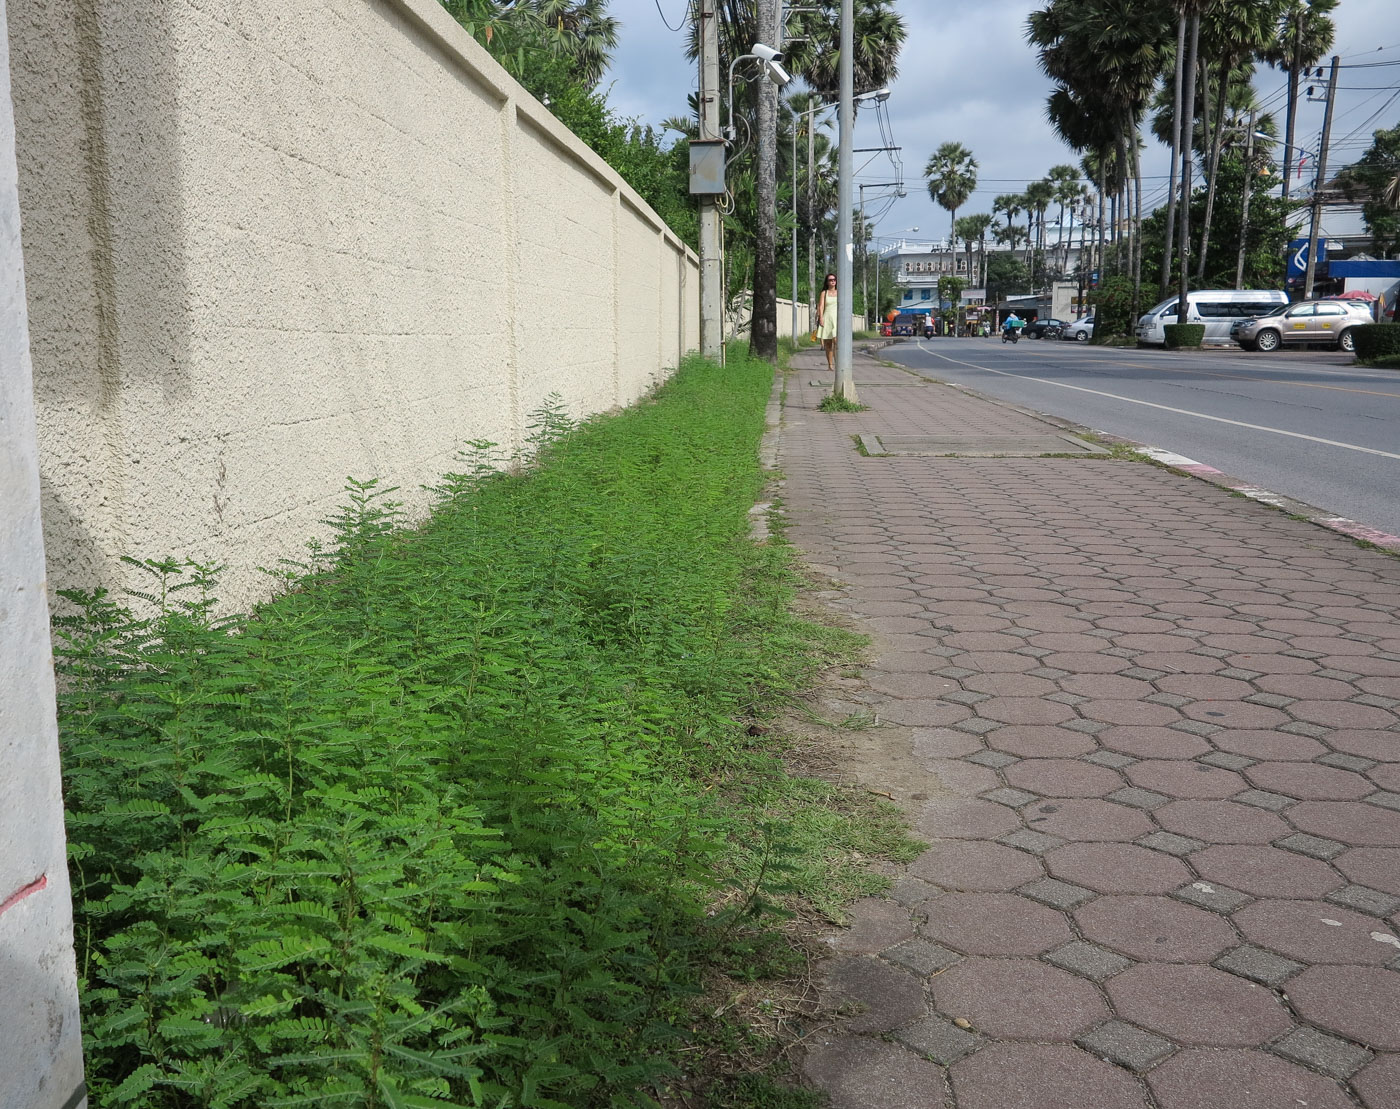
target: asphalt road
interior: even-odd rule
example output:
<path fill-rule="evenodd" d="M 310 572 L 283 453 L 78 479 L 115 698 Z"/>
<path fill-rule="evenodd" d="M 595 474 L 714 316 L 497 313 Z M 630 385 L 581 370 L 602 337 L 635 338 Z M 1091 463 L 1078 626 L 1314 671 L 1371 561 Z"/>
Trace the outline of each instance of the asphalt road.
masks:
<path fill-rule="evenodd" d="M 1074 421 L 1093 429 L 1184 455 L 1254 484 L 1395 535 L 1400 535 L 1400 372 L 1353 366 L 1351 355 L 1322 351 L 1290 351 L 1267 355 L 1236 350 L 1170 353 L 1157 349 L 1113 349 L 1052 340 L 1024 340 L 1012 346 L 993 339 L 899 340 L 880 355 L 932 378 L 973 388 L 980 393 Z"/>

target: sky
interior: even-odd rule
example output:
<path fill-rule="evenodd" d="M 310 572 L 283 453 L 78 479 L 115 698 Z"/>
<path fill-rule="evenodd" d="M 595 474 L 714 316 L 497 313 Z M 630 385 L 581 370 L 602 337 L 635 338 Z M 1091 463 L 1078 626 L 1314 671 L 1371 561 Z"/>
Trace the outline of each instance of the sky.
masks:
<path fill-rule="evenodd" d="M 921 172 L 930 154 L 944 141 L 959 141 L 972 151 L 978 163 L 979 186 L 960 215 L 990 211 L 995 195 L 1020 191 L 1056 164 L 1078 164 L 1044 119 L 1045 100 L 1051 88 L 1023 35 L 1027 15 L 1042 4 L 1036 0 L 898 0 L 908 33 L 887 106 L 895 144 L 900 146 L 907 195 L 890 203 L 875 228 L 878 236 L 924 240 L 948 235 L 950 214 L 930 201 Z M 616 113 L 658 126 L 667 117 L 686 114 L 686 96 L 696 88 L 696 65 L 685 57 L 686 34 L 666 27 L 683 27 L 687 0 L 609 0 L 609 12 L 621 22 L 618 49 L 602 84 Z M 1364 153 L 1374 128 L 1400 126 L 1400 69 L 1400 65 L 1341 71 L 1328 171 Z M 1341 0 L 1333 15 L 1337 30 L 1334 51 L 1347 63 L 1400 61 L 1400 26 L 1396 0 Z M 1169 150 L 1149 137 L 1143 160 L 1145 209 L 1160 203 L 1166 191 Z M 1285 75 L 1262 66 L 1254 79 L 1259 100 L 1277 112 L 1282 135 Z M 1320 141 L 1324 106 L 1299 100 L 1298 143 L 1316 148 Z M 857 155 L 857 182 L 891 181 L 892 165 L 881 157 L 861 168 L 865 155 Z M 882 146 L 873 113 L 861 111 L 855 132 L 856 147 Z M 1338 214 L 1325 218 L 1323 231 L 1335 235 L 1360 229 L 1356 215 Z M 883 206 L 873 188 L 865 194 L 872 219 Z"/>

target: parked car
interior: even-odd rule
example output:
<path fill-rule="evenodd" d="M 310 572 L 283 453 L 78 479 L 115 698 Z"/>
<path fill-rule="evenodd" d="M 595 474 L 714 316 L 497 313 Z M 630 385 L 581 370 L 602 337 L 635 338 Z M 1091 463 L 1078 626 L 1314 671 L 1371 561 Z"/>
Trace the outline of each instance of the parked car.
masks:
<path fill-rule="evenodd" d="M 1263 315 L 1281 306 L 1287 307 L 1288 299 L 1284 292 L 1275 290 L 1197 290 L 1188 293 L 1188 309 L 1186 322 L 1205 325 L 1204 343 L 1225 343 L 1230 342 L 1232 326 L 1239 321 Z M 1140 346 L 1165 344 L 1165 326 L 1178 322 L 1178 298 L 1174 296 L 1161 302 L 1140 317 L 1135 328 L 1136 339 Z"/>
<path fill-rule="evenodd" d="M 1239 321 L 1231 327 L 1230 337 L 1246 350 L 1270 352 L 1285 344 L 1322 343 L 1333 345 L 1339 350 L 1350 352 L 1355 349 L 1353 327 L 1373 322 L 1372 304 L 1363 301 L 1321 298 L 1282 306 L 1264 316 Z"/>
<path fill-rule="evenodd" d="M 1026 326 L 1022 331 L 1023 337 L 1037 339 L 1045 338 L 1047 331 L 1061 332 L 1066 325 L 1064 321 L 1052 318 L 1035 319 Z"/>
<path fill-rule="evenodd" d="M 1090 314 L 1065 326 L 1060 335 L 1061 340 L 1071 340 L 1085 342 L 1092 338 L 1095 320 L 1094 314 Z"/>

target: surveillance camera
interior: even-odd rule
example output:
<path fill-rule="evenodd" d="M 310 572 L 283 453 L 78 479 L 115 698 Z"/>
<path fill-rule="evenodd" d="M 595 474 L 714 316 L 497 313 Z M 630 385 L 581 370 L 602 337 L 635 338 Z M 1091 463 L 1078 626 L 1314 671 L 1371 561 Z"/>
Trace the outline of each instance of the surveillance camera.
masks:
<path fill-rule="evenodd" d="M 755 43 L 751 48 L 751 54 L 766 63 L 780 63 L 784 55 L 779 51 L 762 43 Z"/>
<path fill-rule="evenodd" d="M 792 81 L 792 77 L 777 60 L 769 60 L 764 62 L 765 73 L 771 83 L 780 88 L 785 86 Z"/>

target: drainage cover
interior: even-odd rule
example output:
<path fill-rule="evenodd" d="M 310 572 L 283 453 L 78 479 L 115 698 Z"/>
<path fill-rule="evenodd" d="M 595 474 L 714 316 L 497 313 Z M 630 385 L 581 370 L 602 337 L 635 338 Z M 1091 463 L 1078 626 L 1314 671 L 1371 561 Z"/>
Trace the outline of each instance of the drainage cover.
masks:
<path fill-rule="evenodd" d="M 867 454 L 881 456 L 952 457 L 1034 457 L 1060 454 L 1107 455 L 1102 448 L 1070 434 L 1059 433 L 1044 435 L 949 435 L 928 436 L 860 435 L 861 443 Z"/>

